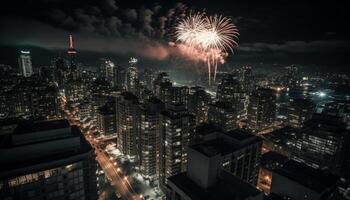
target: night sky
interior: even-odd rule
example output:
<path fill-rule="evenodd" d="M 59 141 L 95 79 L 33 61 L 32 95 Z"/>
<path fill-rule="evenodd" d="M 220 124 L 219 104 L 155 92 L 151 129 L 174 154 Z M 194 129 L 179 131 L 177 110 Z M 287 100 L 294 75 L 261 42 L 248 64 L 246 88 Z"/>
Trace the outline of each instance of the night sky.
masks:
<path fill-rule="evenodd" d="M 321 66 L 334 69 L 348 70 L 350 51 L 349 7 L 344 3 L 333 1 L 322 2 L 288 1 L 257 3 L 250 1 L 208 0 L 182 1 L 153 1 L 75 0 L 14 0 L 8 1 L 2 0 L 0 8 L 0 63 L 16 65 L 16 57 L 19 50 L 24 48 L 32 50 L 34 64 L 41 65 L 48 64 L 49 58 L 55 55 L 64 54 L 67 47 L 68 34 L 72 33 L 75 37 L 76 47 L 84 64 L 93 65 L 95 60 L 100 57 L 110 57 L 116 60 L 132 55 L 137 56 L 156 63 L 169 59 L 168 42 L 173 41 L 174 23 L 191 12 L 204 11 L 209 14 L 219 14 L 230 17 L 240 30 L 239 46 L 229 58 L 229 64 L 245 64 L 252 65 L 259 63 L 288 65 L 289 64 L 299 64 L 309 66 Z"/>

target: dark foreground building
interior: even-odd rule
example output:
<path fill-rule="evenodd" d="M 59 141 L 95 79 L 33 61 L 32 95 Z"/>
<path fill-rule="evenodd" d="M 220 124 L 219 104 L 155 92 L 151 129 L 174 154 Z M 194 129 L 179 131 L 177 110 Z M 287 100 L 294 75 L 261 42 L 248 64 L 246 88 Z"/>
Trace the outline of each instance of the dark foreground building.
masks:
<path fill-rule="evenodd" d="M 167 199 L 172 200 L 180 200 L 184 199 L 189 200 L 206 200 L 219 199 L 248 200 L 263 200 L 263 193 L 251 185 L 241 180 L 237 177 L 222 169 L 221 155 L 208 154 L 207 152 L 200 149 L 195 145 L 188 148 L 188 162 L 187 171 L 170 177 L 168 178 L 167 187 Z"/>
<path fill-rule="evenodd" d="M 96 168 L 96 164 L 90 144 L 85 140 L 78 127 L 74 126 L 70 126 L 67 120 L 56 120 L 54 121 L 32 122 L 27 121 L 18 125 L 13 133 L 0 136 L 0 199 L 6 199 L 10 200 L 21 199 L 29 200 L 34 199 L 38 200 L 47 199 L 97 199 Z"/>

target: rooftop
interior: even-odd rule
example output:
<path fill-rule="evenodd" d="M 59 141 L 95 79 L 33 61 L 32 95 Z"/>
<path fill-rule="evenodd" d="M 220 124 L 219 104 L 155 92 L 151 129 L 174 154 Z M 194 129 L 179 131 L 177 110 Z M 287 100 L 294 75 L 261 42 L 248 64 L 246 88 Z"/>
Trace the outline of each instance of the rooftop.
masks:
<path fill-rule="evenodd" d="M 197 126 L 196 127 L 195 132 L 196 130 L 196 134 L 201 135 L 206 135 L 216 132 L 222 132 L 222 128 L 221 128 L 218 126 L 212 123 L 203 123 Z"/>
<path fill-rule="evenodd" d="M 28 122 L 21 124 L 19 129 L 16 129 L 16 133 L 4 135 L 0 139 L 0 176 L 3 177 L 11 176 L 15 174 L 27 173 L 28 170 L 33 170 L 38 167 L 42 168 L 47 165 L 49 165 L 53 167 L 57 165 L 62 165 L 62 162 L 67 162 L 67 160 L 82 160 L 81 156 L 91 152 L 92 149 L 90 145 L 85 139 L 78 126 L 70 126 L 68 122 L 65 120 L 57 120 L 55 121 L 51 121 L 32 123 L 32 125 Z M 29 138 L 30 142 L 21 142 L 22 139 L 17 139 L 21 141 L 17 142 L 15 137 L 18 133 L 20 137 L 24 136 Z M 42 139 L 31 139 L 37 137 L 37 130 L 42 131 L 40 137 Z M 28 126 L 33 132 L 31 133 L 27 130 L 23 129 Z M 52 130 L 56 128 L 59 130 L 53 135 L 52 134 Z M 61 129 L 62 127 L 66 127 L 68 123 L 68 127 Z M 24 135 L 22 131 L 26 133 Z"/>
<path fill-rule="evenodd" d="M 241 129 L 235 129 L 230 131 L 229 131 L 224 134 L 228 136 L 229 136 L 229 137 L 238 141 L 242 141 L 252 138 L 254 138 L 259 139 L 256 136 L 249 132 L 245 130 Z"/>
<path fill-rule="evenodd" d="M 25 121 L 19 124 L 16 129 L 15 128 L 14 134 L 24 134 L 28 133 L 44 131 L 58 129 L 66 128 L 70 127 L 70 126 L 69 122 L 65 119 L 61 119 L 63 120 L 42 121 L 37 122 L 29 121 Z"/>
<path fill-rule="evenodd" d="M 238 145 L 235 145 L 223 139 L 219 138 L 220 139 L 215 139 L 203 142 L 203 143 L 196 144 L 191 146 L 193 149 L 209 157 L 212 157 L 216 155 L 225 155 L 235 151 L 240 148 Z"/>
<path fill-rule="evenodd" d="M 318 192 L 322 192 L 328 190 L 326 189 L 331 188 L 335 186 L 339 178 L 335 176 L 326 171 L 315 169 L 304 164 L 293 160 L 289 160 L 291 161 L 286 162 L 283 166 L 274 170 L 274 173 L 276 173 L 296 182 L 308 188 Z"/>
<path fill-rule="evenodd" d="M 220 199 L 224 200 L 225 199 L 242 200 L 257 196 L 262 195 L 259 190 L 248 184 L 240 180 L 236 177 L 224 171 L 221 177 L 217 182 L 217 183 L 207 189 L 204 189 L 198 185 L 193 181 L 187 177 L 186 173 L 181 173 L 177 175 L 170 177 L 169 181 L 175 185 L 180 189 L 193 200 L 205 200 Z"/>

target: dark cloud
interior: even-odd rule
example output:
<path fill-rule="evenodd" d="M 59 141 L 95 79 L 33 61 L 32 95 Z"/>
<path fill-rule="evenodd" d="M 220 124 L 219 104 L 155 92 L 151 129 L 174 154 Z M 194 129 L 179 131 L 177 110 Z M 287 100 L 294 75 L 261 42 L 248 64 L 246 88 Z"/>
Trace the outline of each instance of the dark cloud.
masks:
<path fill-rule="evenodd" d="M 137 20 L 138 16 L 137 11 L 134 9 L 125 9 L 123 12 L 123 13 L 127 19 L 128 21 L 135 22 L 133 21 Z"/>
<path fill-rule="evenodd" d="M 1 31 L 0 43 L 10 43 L 14 45 L 23 43 L 43 46 L 48 49 L 66 49 L 67 34 L 73 33 L 82 50 L 102 52 L 104 50 L 118 54 L 125 54 L 123 51 L 152 58 L 154 52 L 163 52 L 155 59 L 167 57 L 166 43 L 173 40 L 174 25 L 180 19 L 186 16 L 191 8 L 198 12 L 204 10 L 210 14 L 220 14 L 231 17 L 240 31 L 240 45 L 233 56 L 233 60 L 239 59 L 243 57 L 250 58 L 244 61 L 249 62 L 252 57 L 273 56 L 285 57 L 286 54 L 303 54 L 308 55 L 313 54 L 316 58 L 321 54 L 331 54 L 348 55 L 350 36 L 349 26 L 346 26 L 349 16 L 348 7 L 342 3 L 327 2 L 327 3 L 320 2 L 316 5 L 312 3 L 298 3 L 294 1 L 283 3 L 246 3 L 238 1 L 216 0 L 186 1 L 186 4 L 172 1 L 159 1 L 162 3 L 155 3 L 150 0 L 139 1 L 135 0 L 122 1 L 110 0 L 11 0 L 0 6 L 0 23 Z M 153 53 L 146 54 L 146 50 Z M 298 57 L 292 62 L 297 61 Z"/>
<path fill-rule="evenodd" d="M 118 8 L 117 4 L 116 6 L 116 1 L 114 0 L 101 0 L 104 10 L 110 14 L 111 14 L 117 10 Z"/>
<path fill-rule="evenodd" d="M 238 47 L 238 51 L 253 52 L 272 52 L 295 53 L 328 53 L 330 52 L 335 53 L 339 53 L 350 52 L 350 41 L 338 40 L 320 40 L 318 41 L 313 41 L 309 42 L 301 41 L 288 41 L 280 44 L 276 43 L 260 43 L 242 44 Z"/>
<path fill-rule="evenodd" d="M 89 34 L 82 32 L 74 34 L 76 47 L 79 51 L 100 52 L 113 53 L 119 55 L 133 54 L 152 59 L 159 60 L 165 59 L 168 55 L 167 47 L 158 42 L 154 41 L 143 42 L 139 39 L 134 39 L 122 37 L 108 37 L 96 34 Z M 6 36 L 6 41 L 2 41 L 3 44 L 10 45 L 28 45 L 35 46 L 51 50 L 66 50 L 68 41 L 68 31 L 47 25 L 36 21 L 19 19 L 18 20 L 10 19 L 0 21 L 0 26 L 6 26 L 10 24 L 16 23 L 25 29 L 26 33 L 22 35 L 18 32 L 8 29 L 0 33 L 0 37 L 3 38 Z"/>

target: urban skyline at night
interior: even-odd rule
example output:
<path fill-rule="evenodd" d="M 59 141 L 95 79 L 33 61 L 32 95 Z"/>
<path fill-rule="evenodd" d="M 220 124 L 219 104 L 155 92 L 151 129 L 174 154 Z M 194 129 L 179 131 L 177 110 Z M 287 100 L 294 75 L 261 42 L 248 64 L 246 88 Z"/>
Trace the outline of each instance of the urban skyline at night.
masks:
<path fill-rule="evenodd" d="M 157 1 L 75 0 L 15 0 L 1 3 L 0 14 L 0 199 L 13 200 L 77 199 L 98 200 L 209 200 L 218 199 L 253 200 L 350 200 L 350 83 L 349 64 L 350 48 L 349 27 L 345 25 L 349 17 L 348 6 L 341 2 L 297 2 L 271 3 L 219 1 Z"/>

